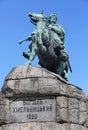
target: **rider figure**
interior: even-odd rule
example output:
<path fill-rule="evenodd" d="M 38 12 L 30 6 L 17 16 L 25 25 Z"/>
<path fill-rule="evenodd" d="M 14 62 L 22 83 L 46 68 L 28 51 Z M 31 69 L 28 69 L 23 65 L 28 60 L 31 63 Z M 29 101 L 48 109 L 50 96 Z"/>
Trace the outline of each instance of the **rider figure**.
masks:
<path fill-rule="evenodd" d="M 68 72 L 68 55 L 65 48 L 64 41 L 64 35 L 65 35 L 63 27 L 60 25 L 58 25 L 56 24 L 57 20 L 57 16 L 55 14 L 51 14 L 49 17 L 49 28 L 58 35 L 58 40 L 56 41 L 58 45 L 58 49 L 60 49 L 57 51 L 61 52 L 59 54 L 58 56 L 58 52 L 57 53 L 58 57 L 59 57 L 60 63 L 57 69 L 57 73 L 63 77 L 67 80 L 68 80 L 68 74 L 67 76 Z"/>

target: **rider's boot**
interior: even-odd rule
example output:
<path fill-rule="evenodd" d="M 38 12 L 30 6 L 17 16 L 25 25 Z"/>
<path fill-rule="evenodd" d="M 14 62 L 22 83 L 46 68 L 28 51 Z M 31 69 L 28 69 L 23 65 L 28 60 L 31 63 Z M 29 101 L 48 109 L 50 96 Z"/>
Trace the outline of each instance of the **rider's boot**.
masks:
<path fill-rule="evenodd" d="M 66 80 L 68 80 L 67 72 L 65 71 L 66 65 L 66 64 L 64 60 L 61 60 L 59 65 L 57 69 L 57 74 L 58 74 Z"/>
<path fill-rule="evenodd" d="M 64 79 L 68 81 L 68 73 L 65 69 L 64 72 Z"/>

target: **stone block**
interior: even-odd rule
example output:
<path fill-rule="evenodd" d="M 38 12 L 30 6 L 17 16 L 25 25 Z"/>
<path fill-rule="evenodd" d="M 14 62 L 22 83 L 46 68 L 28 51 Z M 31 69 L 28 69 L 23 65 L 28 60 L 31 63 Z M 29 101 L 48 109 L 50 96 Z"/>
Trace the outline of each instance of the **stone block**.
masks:
<path fill-rule="evenodd" d="M 1 94 L 0 92 L 0 105 L 3 105 L 4 104 L 2 95 Z"/>
<path fill-rule="evenodd" d="M 39 81 L 39 94 L 43 94 L 44 96 L 44 94 L 49 95 L 59 95 L 60 94 L 60 90 L 59 85 L 60 87 L 60 82 L 59 81 L 55 79 L 45 78 L 40 78 Z"/>
<path fill-rule="evenodd" d="M 83 126 L 81 126 L 81 130 L 88 130 L 88 128 L 87 128 Z"/>
<path fill-rule="evenodd" d="M 41 129 L 44 130 L 55 130 L 55 123 L 53 122 L 45 122 L 47 123 L 42 123 L 42 125 Z M 58 128 L 58 130 L 59 130 L 59 129 Z"/>
<path fill-rule="evenodd" d="M 17 123 L 11 124 L 13 127 L 13 129 L 11 130 L 20 130 L 19 124 Z"/>
<path fill-rule="evenodd" d="M 3 121 L 4 123 L 5 118 L 4 111 L 4 105 L 0 105 L 0 123 L 1 125 Z"/>
<path fill-rule="evenodd" d="M 1 130 L 6 130 L 5 127 L 6 129 L 6 125 L 2 125 L 1 128 Z"/>
<path fill-rule="evenodd" d="M 32 77 L 36 77 L 34 78 L 39 77 L 39 78 L 43 77 L 43 69 L 40 67 L 29 66 L 27 69 L 26 75 L 27 73 L 27 78 Z M 47 72 L 46 71 L 46 73 L 47 73 Z"/>
<path fill-rule="evenodd" d="M 44 68 L 31 66 L 16 66 L 18 67 L 14 67 L 11 71 L 6 77 L 5 79 L 7 80 L 16 79 L 21 79 L 35 77 L 36 78 L 37 77 L 42 78 L 40 77 L 47 78 L 45 77 L 55 78 L 56 77 L 60 78 L 60 76 L 58 76 L 58 75 L 51 72 Z"/>
<path fill-rule="evenodd" d="M 36 79 L 32 78 L 29 79 L 15 80 L 11 80 L 7 81 L 6 86 L 8 86 L 7 91 L 4 93 L 6 93 L 6 97 L 15 97 L 23 95 L 26 96 L 31 94 L 31 95 L 35 93 L 38 93 L 38 88 L 39 86 L 37 77 Z"/>
<path fill-rule="evenodd" d="M 36 122 L 38 123 L 34 122 L 30 122 L 32 123 L 28 123 L 28 130 L 41 130 L 42 126 L 42 123 Z"/>
<path fill-rule="evenodd" d="M 52 130 L 70 130 L 69 125 L 68 123 L 64 123 L 60 124 L 58 123 L 54 126 L 56 127 Z"/>
<path fill-rule="evenodd" d="M 5 121 L 5 112 L 4 107 L 5 109 L 4 100 L 4 96 L 3 98 L 0 94 L 0 125 L 2 125 Z"/>
<path fill-rule="evenodd" d="M 81 130 L 81 128 L 79 124 L 70 124 L 70 130 Z"/>
<path fill-rule="evenodd" d="M 20 130 L 29 130 L 28 125 L 28 123 L 22 123 L 24 124 L 20 124 L 19 127 Z"/>
<path fill-rule="evenodd" d="M 88 129 L 88 115 L 87 113 L 87 118 L 85 124 L 85 125 Z"/>
<path fill-rule="evenodd" d="M 77 99 L 73 98 L 68 98 L 68 108 L 71 109 L 78 109 L 79 106 L 78 105 L 79 101 Z"/>
<path fill-rule="evenodd" d="M 79 111 L 85 111 L 86 112 L 87 111 L 87 107 L 85 102 L 81 101 L 79 103 Z"/>
<path fill-rule="evenodd" d="M 42 68 L 38 67 L 30 66 L 17 66 L 19 67 L 14 67 L 11 71 L 6 77 L 6 80 L 17 79 L 22 79 L 32 77 L 41 77 L 42 75 Z"/>
<path fill-rule="evenodd" d="M 59 123 L 63 123 L 68 122 L 68 110 L 66 108 L 58 109 L 57 107 L 57 122 Z"/>
<path fill-rule="evenodd" d="M 63 96 L 58 96 L 57 99 L 57 106 L 60 108 L 67 108 L 67 98 Z"/>
<path fill-rule="evenodd" d="M 74 123 L 76 123 L 77 124 L 79 120 L 78 118 L 79 110 L 77 109 L 72 109 L 68 111 L 69 121 L 69 122 Z"/>
<path fill-rule="evenodd" d="M 11 124 L 9 124 L 5 126 L 5 130 L 14 130 L 14 126 Z M 16 130 L 16 129 L 15 128 L 15 130 Z"/>
<path fill-rule="evenodd" d="M 85 112 L 79 112 L 79 124 L 83 125 L 86 121 L 87 117 L 87 113 Z"/>
<path fill-rule="evenodd" d="M 69 86 L 63 83 L 64 84 L 60 84 L 60 95 L 61 95 L 64 96 L 62 95 L 66 96 L 70 96 Z"/>
<path fill-rule="evenodd" d="M 6 121 L 4 122 L 8 123 L 9 121 L 9 99 L 5 98 L 4 101 L 4 111 L 5 119 Z"/>
<path fill-rule="evenodd" d="M 86 96 L 82 90 L 82 89 L 77 87 L 77 86 L 70 85 L 69 88 L 70 93 L 71 95 L 70 96 L 80 100 L 80 99 L 85 101 L 86 100 Z"/>
<path fill-rule="evenodd" d="M 19 124 L 17 123 L 13 123 L 15 124 L 7 124 L 2 126 L 1 129 L 2 130 L 21 130 L 19 128 Z"/>
<path fill-rule="evenodd" d="M 19 67 L 14 67 L 6 77 L 6 81 L 7 80 L 19 79 L 22 78 L 27 77 L 26 74 L 27 76 L 27 72 L 28 66 L 17 66 Z"/>

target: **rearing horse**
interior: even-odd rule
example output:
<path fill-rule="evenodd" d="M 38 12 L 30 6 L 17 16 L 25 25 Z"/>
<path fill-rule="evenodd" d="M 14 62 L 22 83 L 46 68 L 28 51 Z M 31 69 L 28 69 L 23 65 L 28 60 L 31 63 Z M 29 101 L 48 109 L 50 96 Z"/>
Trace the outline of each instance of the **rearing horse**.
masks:
<path fill-rule="evenodd" d="M 34 31 L 31 35 L 31 38 L 30 39 L 32 42 L 29 48 L 29 51 L 27 52 L 23 52 L 23 56 L 28 59 L 28 62 L 26 64 L 30 65 L 33 59 L 34 59 L 37 54 L 39 59 L 39 63 L 42 67 L 46 68 L 51 71 L 55 73 L 59 74 L 58 71 L 60 64 L 60 53 L 61 53 L 60 49 L 63 45 L 59 43 L 60 39 L 59 36 L 53 31 L 49 28 L 48 24 L 48 20 L 47 17 L 42 14 L 29 13 L 29 16 L 32 23 L 36 25 L 36 29 Z M 68 67 L 69 69 L 68 62 L 69 61 L 64 61 L 64 66 L 62 66 L 62 70 L 60 75 L 64 78 L 65 78 L 67 73 L 68 73 Z M 65 51 L 66 50 L 62 49 L 62 52 L 65 53 Z"/>

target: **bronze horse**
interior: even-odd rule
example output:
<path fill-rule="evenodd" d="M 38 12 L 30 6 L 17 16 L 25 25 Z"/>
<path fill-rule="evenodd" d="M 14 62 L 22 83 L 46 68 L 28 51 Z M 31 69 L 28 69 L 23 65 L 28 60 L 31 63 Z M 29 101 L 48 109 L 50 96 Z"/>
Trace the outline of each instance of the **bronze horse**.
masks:
<path fill-rule="evenodd" d="M 49 28 L 48 23 L 48 18 L 41 13 L 39 14 L 33 13 L 29 13 L 30 20 L 36 27 L 36 28 L 33 33 L 32 33 L 30 38 L 26 39 L 27 40 L 25 41 L 30 40 L 32 41 L 29 47 L 29 48 L 28 52 L 23 52 L 23 56 L 28 59 L 27 65 L 30 65 L 32 61 L 35 57 L 37 54 L 39 59 L 39 65 L 40 63 L 41 67 L 43 67 L 49 70 L 50 71 L 58 74 L 58 71 L 57 71 L 60 65 L 60 55 L 61 51 L 60 53 L 61 46 L 63 48 L 63 45 L 60 45 L 59 40 L 60 42 L 60 39 L 56 33 Z M 69 61 L 68 60 L 63 62 L 66 64 L 64 64 L 62 73 L 60 74 L 63 78 L 67 77 L 65 76 L 68 72 L 69 64 Z M 62 48 L 63 53 L 65 52 L 64 49 L 63 50 Z M 24 41 L 19 42 L 21 43 Z"/>

